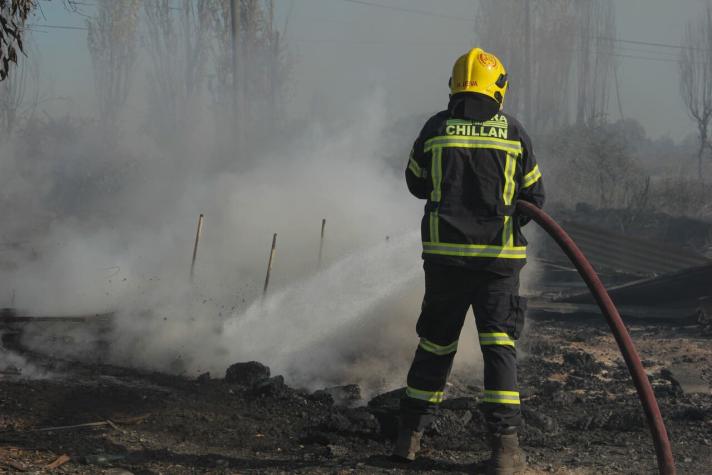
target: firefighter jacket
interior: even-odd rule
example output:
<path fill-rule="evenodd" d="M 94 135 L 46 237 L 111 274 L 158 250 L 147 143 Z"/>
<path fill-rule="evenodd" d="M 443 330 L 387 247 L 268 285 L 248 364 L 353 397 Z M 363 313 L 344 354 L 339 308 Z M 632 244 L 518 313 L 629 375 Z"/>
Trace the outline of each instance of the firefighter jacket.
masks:
<path fill-rule="evenodd" d="M 416 197 L 427 200 L 421 226 L 423 260 L 480 269 L 491 267 L 521 268 L 526 261 L 526 240 L 520 231 L 527 220 L 515 214 L 516 201 L 522 199 L 541 207 L 545 201 L 541 174 L 533 153 L 530 139 L 519 122 L 508 114 L 500 113 L 485 119 L 478 104 L 482 99 L 473 94 L 462 93 L 452 96 L 448 109 L 433 116 L 425 124 L 413 147 L 405 173 L 409 190 Z"/>

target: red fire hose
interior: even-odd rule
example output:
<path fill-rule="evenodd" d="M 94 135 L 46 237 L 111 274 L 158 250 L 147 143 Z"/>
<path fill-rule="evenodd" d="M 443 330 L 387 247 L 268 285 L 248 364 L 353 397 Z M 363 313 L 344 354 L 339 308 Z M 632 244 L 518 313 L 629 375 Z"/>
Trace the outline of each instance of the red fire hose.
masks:
<path fill-rule="evenodd" d="M 553 238 L 566 254 L 575 266 L 597 302 L 610 327 L 631 375 L 647 418 L 654 441 L 659 470 L 661 474 L 672 475 L 676 473 L 671 447 L 663 420 L 653 391 L 632 340 L 624 324 L 618 311 L 600 279 L 587 259 L 579 248 L 567 233 L 546 213 L 531 203 L 518 200 L 517 209 L 521 214 L 531 218 L 536 222 Z"/>

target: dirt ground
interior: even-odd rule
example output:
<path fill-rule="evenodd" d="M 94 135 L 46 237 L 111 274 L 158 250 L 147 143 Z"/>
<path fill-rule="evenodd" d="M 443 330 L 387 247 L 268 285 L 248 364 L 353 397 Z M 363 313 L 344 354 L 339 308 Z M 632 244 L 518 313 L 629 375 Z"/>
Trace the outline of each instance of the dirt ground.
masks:
<path fill-rule="evenodd" d="M 252 384 L 251 366 L 237 372 L 238 383 L 204 377 L 197 380 L 116 367 L 57 361 L 37 355 L 28 357 L 36 364 L 49 369 L 58 377 L 41 380 L 28 380 L 6 374 L 0 386 L 0 469 L 8 473 L 142 474 L 253 473 L 482 473 L 488 455 L 483 420 L 477 408 L 482 389 L 453 383 L 436 424 L 424 437 L 424 451 L 415 463 L 405 466 L 389 461 L 398 391 L 359 402 L 357 387 L 309 393 L 285 386 L 279 376 Z M 573 473 L 580 474 L 653 473 L 657 472 L 651 437 L 629 376 L 602 319 L 567 317 L 533 320 L 521 345 L 520 378 L 526 424 L 521 438 L 531 466 L 529 473 Z M 701 336 L 696 326 L 676 327 L 666 324 L 634 324 L 629 326 L 656 392 L 671 438 L 679 473 L 706 474 L 712 470 L 712 395 L 687 392 L 676 376 L 678 367 L 696 368 L 700 387 L 708 387 L 712 378 L 712 348 L 710 337 Z M 49 466 L 64 454 L 70 460 L 54 469 Z M 96 422 L 88 427 L 56 428 Z"/>

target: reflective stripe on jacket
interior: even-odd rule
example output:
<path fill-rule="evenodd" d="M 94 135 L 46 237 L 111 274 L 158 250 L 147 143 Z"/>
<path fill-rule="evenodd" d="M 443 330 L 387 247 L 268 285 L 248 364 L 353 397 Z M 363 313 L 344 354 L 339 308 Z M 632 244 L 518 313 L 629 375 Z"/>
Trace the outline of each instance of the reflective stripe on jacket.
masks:
<path fill-rule="evenodd" d="M 527 221 L 514 216 L 517 199 L 524 199 L 541 207 L 545 201 L 541 174 L 533 153 L 530 140 L 520 123 L 508 114 L 500 113 L 487 120 L 479 121 L 455 116 L 452 101 L 449 110 L 440 112 L 427 121 L 413 147 L 406 169 L 406 178 L 409 189 L 416 197 L 427 200 L 421 227 L 424 259 L 462 265 L 482 265 L 482 259 L 522 260 L 526 259 L 526 241 L 519 228 Z"/>

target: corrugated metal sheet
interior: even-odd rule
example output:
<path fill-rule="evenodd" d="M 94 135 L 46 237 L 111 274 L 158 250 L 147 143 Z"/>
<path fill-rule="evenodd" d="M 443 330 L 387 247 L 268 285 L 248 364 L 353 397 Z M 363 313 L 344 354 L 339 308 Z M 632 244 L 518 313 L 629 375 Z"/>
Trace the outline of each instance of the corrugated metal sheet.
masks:
<path fill-rule="evenodd" d="M 664 243 L 611 232 L 607 230 L 574 222 L 567 222 L 562 225 L 597 269 L 623 272 L 651 276 L 665 274 L 704 265 L 712 262 L 703 255 L 693 251 Z"/>
<path fill-rule="evenodd" d="M 609 289 L 609 293 L 616 305 L 627 305 L 643 307 L 677 307 L 681 309 L 688 309 L 698 307 L 701 298 L 712 296 L 712 263 L 708 265 L 687 269 L 658 277 L 626 284 Z M 557 301 L 569 303 L 594 303 L 591 293 L 584 292 L 558 299 Z"/>
<path fill-rule="evenodd" d="M 618 305 L 617 308 L 624 319 L 630 319 L 659 322 L 674 322 L 678 324 L 693 324 L 698 321 L 696 313 L 698 309 L 694 306 L 678 307 Z M 575 303 L 553 302 L 534 298 L 529 300 L 528 315 L 536 318 L 537 316 L 570 318 L 572 315 L 602 318 L 600 307 L 593 303 Z"/>

